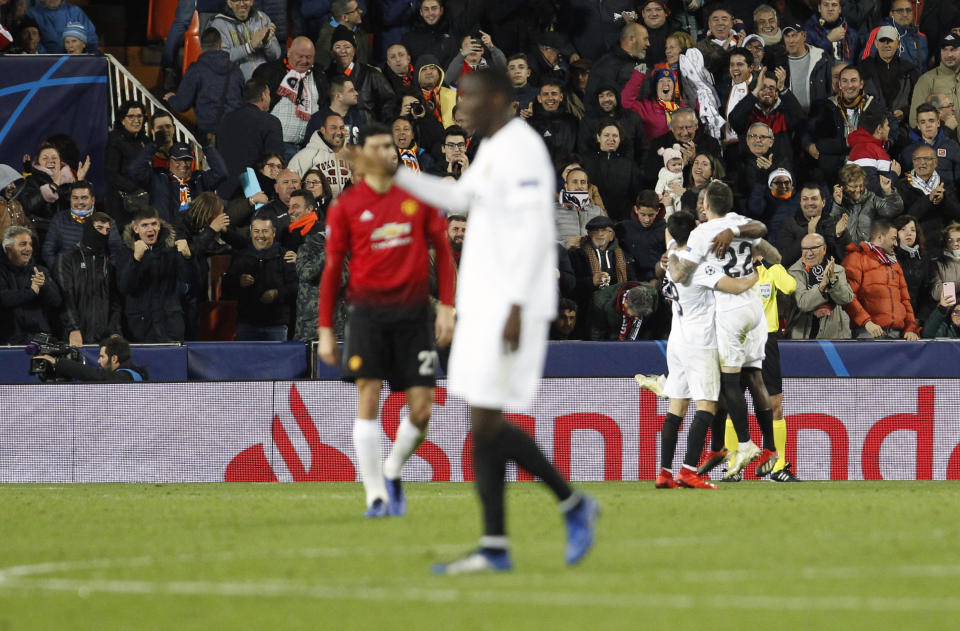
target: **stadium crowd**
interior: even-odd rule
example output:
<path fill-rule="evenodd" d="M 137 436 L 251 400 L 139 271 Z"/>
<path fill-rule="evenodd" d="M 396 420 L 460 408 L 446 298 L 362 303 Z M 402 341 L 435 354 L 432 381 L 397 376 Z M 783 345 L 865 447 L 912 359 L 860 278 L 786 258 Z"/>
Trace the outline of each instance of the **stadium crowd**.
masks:
<path fill-rule="evenodd" d="M 92 159 L 65 134 L 24 149 L 23 165 L 0 165 L 0 344 L 22 344 L 39 331 L 53 333 L 74 344 L 99 341 L 119 332 L 135 343 L 200 339 L 210 312 L 211 257 L 230 256 L 222 281 L 223 297 L 237 301 L 236 340 L 316 339 L 317 287 L 323 268 L 325 210 L 355 178 L 345 152 L 366 125 L 376 121 L 391 126 L 400 167 L 459 178 L 483 141 L 457 107 L 459 79 L 481 66 L 506 72 L 515 89 L 515 112 L 543 137 L 556 167 L 560 314 L 550 335 L 555 339 L 666 339 L 671 313 L 659 291 L 664 273 L 666 216 L 700 211 L 699 193 L 714 178 L 732 185 L 737 212 L 763 222 L 797 288 L 793 295 L 778 292 L 780 331 L 791 339 L 960 337 L 955 288 L 960 279 L 960 153 L 955 106 L 960 95 L 960 5 L 946 0 L 776 0 L 767 5 L 738 0 L 704 6 L 703 0 L 538 0 L 332 0 L 181 0 L 165 46 L 163 99 L 170 108 L 147 117 L 146 104 L 130 100 L 118 109 L 103 158 L 106 190 L 100 197 L 86 178 Z M 81 9 L 63 0 L 0 0 L 0 44 L 4 54 L 97 53 L 97 30 Z M 181 75 L 172 68 L 193 11 L 200 12 L 202 55 Z M 205 160 L 174 138 L 174 113 L 192 109 Z M 462 216 L 450 217 L 448 236 L 456 253 L 470 232 Z M 778 294 L 761 281 L 760 294 Z"/>

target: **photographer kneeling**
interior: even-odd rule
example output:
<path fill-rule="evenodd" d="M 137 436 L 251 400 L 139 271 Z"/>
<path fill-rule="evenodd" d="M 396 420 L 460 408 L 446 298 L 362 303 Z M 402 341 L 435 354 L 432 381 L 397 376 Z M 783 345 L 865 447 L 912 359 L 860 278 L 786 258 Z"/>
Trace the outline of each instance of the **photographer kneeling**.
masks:
<path fill-rule="evenodd" d="M 131 353 L 129 343 L 119 335 L 112 335 L 103 342 L 100 347 L 98 361 L 99 369 L 64 357 L 59 358 L 48 355 L 38 355 L 35 359 L 43 359 L 54 365 L 56 377 L 88 382 L 135 382 L 148 380 L 148 374 L 146 368 L 131 363 Z"/>

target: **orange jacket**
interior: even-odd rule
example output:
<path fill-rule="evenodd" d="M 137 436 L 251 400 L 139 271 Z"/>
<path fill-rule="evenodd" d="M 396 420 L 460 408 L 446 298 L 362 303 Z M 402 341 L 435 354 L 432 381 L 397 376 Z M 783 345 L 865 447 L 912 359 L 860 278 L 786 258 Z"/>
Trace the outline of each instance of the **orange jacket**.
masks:
<path fill-rule="evenodd" d="M 917 332 L 916 322 L 903 272 L 899 263 L 884 265 L 880 263 L 865 241 L 858 244 L 849 244 L 846 249 L 848 253 L 842 264 L 845 269 L 848 282 L 854 294 L 854 300 L 844 306 L 854 325 L 862 327 L 868 320 L 884 328 L 890 328 L 910 332 Z"/>

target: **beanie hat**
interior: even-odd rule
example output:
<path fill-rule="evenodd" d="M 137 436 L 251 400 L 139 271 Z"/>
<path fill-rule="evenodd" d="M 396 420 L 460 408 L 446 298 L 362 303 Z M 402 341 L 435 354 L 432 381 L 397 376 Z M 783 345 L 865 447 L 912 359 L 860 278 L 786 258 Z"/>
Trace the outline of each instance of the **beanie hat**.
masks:
<path fill-rule="evenodd" d="M 654 70 L 653 74 L 653 78 L 654 82 L 658 82 L 661 78 L 669 78 L 674 81 L 675 85 L 677 82 L 677 77 L 675 73 L 671 68 L 665 67 L 659 67 Z"/>
<path fill-rule="evenodd" d="M 671 159 L 682 159 L 681 145 L 675 144 L 671 147 L 666 147 L 658 149 L 657 153 L 662 156 L 664 165 L 665 167 Z"/>
<path fill-rule="evenodd" d="M 340 24 L 333 32 L 330 45 L 332 49 L 335 44 L 340 41 L 345 41 L 351 44 L 355 49 L 357 46 L 356 39 L 352 31 Z"/>
<path fill-rule="evenodd" d="M 85 26 L 81 23 L 75 22 L 67 22 L 66 26 L 62 34 L 62 38 L 73 37 L 82 41 L 85 45 L 88 41 L 88 40 Z"/>
<path fill-rule="evenodd" d="M 785 177 L 791 181 L 792 184 L 793 178 L 790 172 L 782 167 L 772 170 L 768 178 L 768 187 L 772 185 L 775 178 L 780 177 Z"/>

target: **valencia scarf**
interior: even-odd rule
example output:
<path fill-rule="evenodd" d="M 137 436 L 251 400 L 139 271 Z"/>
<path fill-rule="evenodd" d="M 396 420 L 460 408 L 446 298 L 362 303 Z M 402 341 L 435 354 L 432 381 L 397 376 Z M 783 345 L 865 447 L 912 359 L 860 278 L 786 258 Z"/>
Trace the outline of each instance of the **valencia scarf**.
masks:
<path fill-rule="evenodd" d="M 872 243 L 867 243 L 870 250 L 881 265 L 892 265 L 897 262 L 896 257 L 888 253 Z"/>
<path fill-rule="evenodd" d="M 311 75 L 311 70 L 302 73 L 291 68 L 286 58 L 284 58 L 284 64 L 288 71 L 282 80 L 277 90 L 278 96 L 289 99 L 294 104 L 296 116 L 303 120 L 309 121 L 313 109 L 312 94 L 305 84 L 307 76 Z"/>
<path fill-rule="evenodd" d="M 925 181 L 912 170 L 906 176 L 907 182 L 914 188 L 920 191 L 925 195 L 930 195 L 933 190 L 942 182 L 938 172 L 934 171 L 930 179 Z"/>

